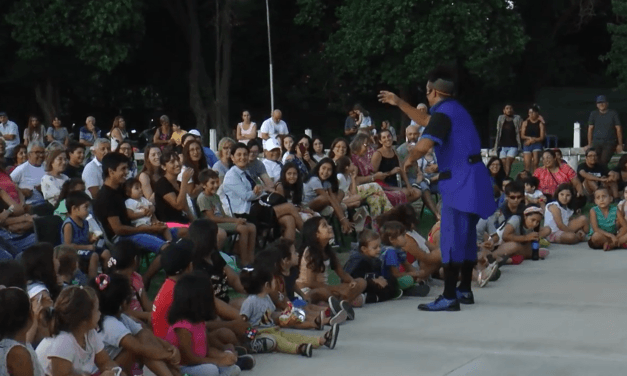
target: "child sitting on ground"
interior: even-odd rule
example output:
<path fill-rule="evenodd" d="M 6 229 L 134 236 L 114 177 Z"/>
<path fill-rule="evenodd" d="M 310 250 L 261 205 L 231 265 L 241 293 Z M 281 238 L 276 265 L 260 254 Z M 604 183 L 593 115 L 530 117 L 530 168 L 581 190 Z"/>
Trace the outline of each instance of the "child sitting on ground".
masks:
<path fill-rule="evenodd" d="M 622 216 L 627 218 L 627 185 L 624 189 L 623 196 L 624 194 L 623 200 L 620 201 L 617 207 L 618 207 L 618 212 L 622 214 Z"/>
<path fill-rule="evenodd" d="M 530 205 L 524 211 L 522 216 L 514 215 L 508 219 L 503 229 L 503 243 L 493 252 L 493 256 L 501 263 L 505 262 L 514 255 L 519 255 L 526 259 L 532 258 L 532 242 L 537 241 L 539 242 L 540 238 L 547 237 L 551 231 L 548 226 L 540 227 L 544 212 L 541 208 L 535 205 Z M 545 249 L 539 249 L 539 257 L 543 259 L 550 253 Z"/>
<path fill-rule="evenodd" d="M 273 275 L 273 279 L 271 285 L 273 291 L 270 294 L 271 299 L 279 311 L 285 311 L 291 305 L 304 310 L 306 314 L 305 322 L 299 322 L 289 326 L 302 329 L 311 329 L 313 328 L 321 330 L 326 325 L 330 325 L 343 323 L 347 318 L 347 313 L 343 310 L 332 317 L 330 309 L 318 305 L 306 304 L 298 304 L 298 302 L 290 302 L 288 298 L 288 289 L 292 290 L 296 289 L 298 293 L 304 295 L 294 284 L 294 280 L 289 278 L 291 268 L 298 265 L 298 255 L 292 241 L 287 239 L 282 238 L 274 247 L 271 247 L 259 253 L 255 263 L 255 267 L 259 267 L 265 270 L 269 270 Z M 290 282 L 292 286 L 287 286 Z"/>
<path fill-rule="evenodd" d="M 279 321 L 280 312 L 276 312 L 276 307 L 269 295 L 272 291 L 271 283 L 273 279 L 272 273 L 262 268 L 244 268 L 241 275 L 243 285 L 249 295 L 242 305 L 240 312 L 243 321 L 250 322 L 257 330 L 257 335 L 267 338 L 270 342 L 267 347 L 286 354 L 299 354 L 306 357 L 312 357 L 314 348 L 318 348 L 323 345 L 331 349 L 335 348 L 339 332 L 339 325 L 335 323 L 330 330 L 320 337 L 307 336 L 296 333 L 282 331 L 275 323 Z"/>
<path fill-rule="evenodd" d="M 343 270 L 329 242 L 334 238 L 333 230 L 323 217 L 313 217 L 304 223 L 302 237 L 302 243 L 299 250 L 300 258 L 299 265 L 300 271 L 296 284 L 305 294 L 304 299 L 314 303 L 328 301 L 333 315 L 337 314 L 343 309 L 347 312 L 349 321 L 354 319 L 354 311 L 352 307 L 362 307 L 366 299 L 363 294 L 367 285 L 366 281 L 361 278 L 355 279 Z M 332 286 L 328 285 L 328 270 L 334 270 L 342 282 L 338 285 Z M 335 296 L 342 300 L 341 306 L 336 304 L 331 298 Z"/>
<path fill-rule="evenodd" d="M 43 376 L 45 375 L 32 346 L 27 340 L 27 333 L 33 323 L 33 319 L 29 297 L 25 291 L 17 287 L 7 287 L 2 286 L 0 290 L 0 308 L 0 375 L 22 375 Z"/>
<path fill-rule="evenodd" d="M 213 221 L 228 234 L 239 233 L 239 238 L 237 242 L 237 248 L 243 265 L 248 265 L 254 261 L 254 254 L 256 238 L 256 229 L 255 225 L 251 223 L 247 223 L 246 219 L 231 217 L 226 215 L 217 192 L 220 183 L 218 175 L 214 170 L 206 169 L 199 173 L 198 178 L 203 190 L 199 195 L 197 201 L 200 210 L 203 216 Z"/>
<path fill-rule="evenodd" d="M 97 275 L 99 259 L 102 260 L 102 265 L 106 266 L 111 255 L 109 250 L 105 249 L 98 236 L 91 232 L 87 218 L 90 215 L 89 210 L 91 199 L 85 192 L 71 192 L 66 199 L 66 205 L 68 209 L 68 215 L 62 225 L 61 233 L 61 237 L 63 244 L 78 251 L 78 255 L 85 260 L 89 260 L 88 275 L 91 279 Z"/>
<path fill-rule="evenodd" d="M 124 202 L 127 209 L 127 214 L 133 226 L 138 227 L 149 227 L 153 224 L 161 222 L 157 220 L 155 213 L 155 209 L 151 202 L 143 196 L 143 193 L 140 181 L 136 178 L 131 178 L 126 181 L 124 185 L 125 193 L 129 198 Z M 166 228 L 161 235 L 167 241 L 172 241 L 172 234 L 169 228 Z"/>
<path fill-rule="evenodd" d="M 65 245 L 61 245 L 54 248 L 54 257 L 56 261 L 55 265 L 57 268 L 57 277 L 59 284 L 64 288 L 74 285 L 85 286 L 88 282 L 88 277 L 79 269 L 79 259 L 77 251 L 72 248 Z"/>
<path fill-rule="evenodd" d="M 537 189 L 539 185 L 539 180 L 536 176 L 532 176 L 527 178 L 524 182 L 525 192 L 525 201 L 526 205 L 534 204 L 539 206 L 543 211 L 545 208 L 546 198 L 543 193 L 543 192 Z"/>
<path fill-rule="evenodd" d="M 233 345 L 217 347 L 209 340 L 205 322 L 213 320 L 217 317 L 215 303 L 212 294 L 206 294 L 212 289 L 209 277 L 201 273 L 194 272 L 181 277 L 174 288 L 172 306 L 167 317 L 169 327 L 167 331 L 166 340 L 179 349 L 181 355 L 180 364 L 180 373 L 192 376 L 218 375 L 229 376 L 239 375 L 242 369 L 251 369 L 254 365 L 254 360 L 251 355 L 243 355 L 238 357 Z"/>
<path fill-rule="evenodd" d="M 601 186 L 594 194 L 594 202 L 597 205 L 590 209 L 590 238 L 588 242 L 591 249 L 602 249 L 606 251 L 619 248 L 627 248 L 627 221 L 623 216 L 617 215 L 618 211 L 617 206 L 612 204 L 612 198 L 607 188 Z"/>
<path fill-rule="evenodd" d="M 130 376 L 136 360 L 140 362 L 157 375 L 166 376 L 180 375 L 177 365 L 180 360 L 180 355 L 177 349 L 166 341 L 157 339 L 150 330 L 144 329 L 142 325 L 132 319 L 124 313 L 128 308 L 130 302 L 131 292 L 130 281 L 124 276 L 120 274 L 100 274 L 94 279 L 90 280 L 90 285 L 97 293 L 99 302 L 98 306 L 100 310 L 99 331 L 104 343 L 104 348 L 110 358 L 120 365 L 125 372 Z"/>
<path fill-rule="evenodd" d="M 392 299 L 398 299 L 403 295 L 403 291 L 398 288 L 396 279 L 394 277 L 384 278 L 381 273 L 382 269 L 382 263 L 379 258 L 381 250 L 381 240 L 379 234 L 366 228 L 361 234 L 359 238 L 358 249 L 351 251 L 349 258 L 344 266 L 344 270 L 354 278 L 363 278 L 367 281 L 366 296 L 366 303 L 374 303 L 381 302 Z"/>
<path fill-rule="evenodd" d="M 387 279 L 394 278 L 397 280 L 398 286 L 406 296 L 418 296 L 423 297 L 427 295 L 429 291 L 429 287 L 423 281 L 419 280 L 419 273 L 407 260 L 407 254 L 402 248 L 406 246 L 407 242 L 405 225 L 397 221 L 389 221 L 384 223 L 381 228 L 381 241 L 384 246 L 381 252 L 380 258 L 382 262 L 382 276 Z"/>
<path fill-rule="evenodd" d="M 571 184 L 560 184 L 555 193 L 557 200 L 546 204 L 544 225 L 551 227 L 551 233 L 547 238 L 551 243 L 568 244 L 576 244 L 585 240 L 589 229 L 589 220 L 583 215 L 573 218 L 574 211 L 571 206 L 574 195 L 574 190 Z"/>
<path fill-rule="evenodd" d="M 150 325 L 153 304 L 145 290 L 142 277 L 136 270 L 138 269 L 138 261 L 139 253 L 136 246 L 133 242 L 126 240 L 122 240 L 115 244 L 108 265 L 110 272 L 114 272 L 126 276 L 129 280 L 132 293 L 128 309 L 124 313 L 131 317 L 142 321 L 148 325 Z"/>

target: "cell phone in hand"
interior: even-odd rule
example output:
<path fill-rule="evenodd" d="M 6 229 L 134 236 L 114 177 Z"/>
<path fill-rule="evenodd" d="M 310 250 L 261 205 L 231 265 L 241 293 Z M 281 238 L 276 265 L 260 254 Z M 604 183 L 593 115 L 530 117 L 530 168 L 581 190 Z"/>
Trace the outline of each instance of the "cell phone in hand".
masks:
<path fill-rule="evenodd" d="M 307 152 L 307 148 L 302 144 L 298 144 L 298 146 L 302 155 L 303 155 Z"/>

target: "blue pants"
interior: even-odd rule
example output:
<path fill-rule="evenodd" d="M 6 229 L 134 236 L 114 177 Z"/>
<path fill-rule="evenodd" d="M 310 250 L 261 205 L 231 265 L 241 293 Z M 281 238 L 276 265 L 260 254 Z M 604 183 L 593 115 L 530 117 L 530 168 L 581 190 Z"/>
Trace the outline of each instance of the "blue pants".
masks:
<path fill-rule="evenodd" d="M 150 252 L 158 255 L 161 249 L 166 242 L 164 239 L 155 235 L 144 233 L 139 233 L 131 235 L 123 236 L 119 236 L 114 239 L 114 242 L 117 242 L 121 240 L 129 240 L 137 245 L 146 249 Z M 172 235 L 173 239 L 177 239 L 178 228 L 171 228 L 170 231 Z"/>
<path fill-rule="evenodd" d="M 479 219 L 479 215 L 472 213 L 466 213 L 455 209 L 443 203 L 441 211 L 441 228 L 440 245 L 442 257 L 442 264 L 448 264 L 449 262 L 460 263 L 464 261 L 477 261 L 477 226 Z"/>

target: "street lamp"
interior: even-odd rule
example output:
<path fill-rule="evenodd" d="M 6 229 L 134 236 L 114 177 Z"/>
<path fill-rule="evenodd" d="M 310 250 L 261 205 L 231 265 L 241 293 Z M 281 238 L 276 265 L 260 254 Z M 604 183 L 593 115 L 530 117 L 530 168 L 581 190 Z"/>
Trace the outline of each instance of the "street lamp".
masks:
<path fill-rule="evenodd" d="M 270 23 L 269 4 L 269 0 L 266 0 L 266 4 L 267 26 L 268 41 L 269 59 L 270 82 L 271 109 L 271 115 L 275 108 L 274 105 L 273 77 L 273 64 L 272 59 L 271 38 Z"/>

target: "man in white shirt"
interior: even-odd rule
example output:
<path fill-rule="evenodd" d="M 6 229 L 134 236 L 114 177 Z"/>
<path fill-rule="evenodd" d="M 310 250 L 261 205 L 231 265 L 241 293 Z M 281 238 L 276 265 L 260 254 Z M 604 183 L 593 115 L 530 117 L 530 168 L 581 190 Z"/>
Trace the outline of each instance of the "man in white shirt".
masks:
<path fill-rule="evenodd" d="M 45 170 L 43 164 L 45 153 L 44 145 L 39 141 L 31 141 L 28 146 L 27 150 L 28 154 L 28 161 L 16 167 L 10 175 L 11 178 L 22 192 L 26 199 L 26 204 L 36 206 L 44 203 L 45 201 L 41 192 L 41 180 L 45 174 Z"/>
<path fill-rule="evenodd" d="M 95 141 L 92 151 L 95 156 L 95 158 L 85 166 L 82 176 L 88 194 L 94 199 L 95 199 L 100 189 L 104 182 L 102 167 L 102 160 L 106 154 L 110 152 L 111 145 L 109 140 L 104 138 L 100 138 Z"/>
<path fill-rule="evenodd" d="M 265 144 L 268 139 L 272 138 L 279 141 L 278 136 L 281 135 L 285 135 L 289 134 L 288 128 L 286 123 L 282 119 L 282 112 L 277 109 L 273 111 L 272 117 L 268 119 L 263 122 L 260 130 L 261 132 L 261 137 L 264 141 L 264 151 L 265 149 Z"/>
<path fill-rule="evenodd" d="M 5 158 L 14 158 L 14 150 L 16 146 L 20 144 L 19 130 L 17 124 L 9 120 L 6 112 L 0 112 L 0 129 L 1 137 L 4 138 L 6 145 Z"/>
<path fill-rule="evenodd" d="M 426 127 L 422 126 L 420 126 L 412 120 L 410 124 L 410 126 L 417 126 L 418 128 L 419 138 L 421 137 L 423 132 Z M 419 103 L 416 108 L 420 110 L 421 112 L 426 113 L 428 112 L 428 106 L 423 103 Z"/>
<path fill-rule="evenodd" d="M 263 162 L 269 177 L 276 183 L 280 178 L 282 168 L 282 164 L 279 160 L 281 156 L 281 149 L 279 143 L 274 139 L 268 139 L 265 143 L 264 149 L 265 153 L 265 158 Z"/>

